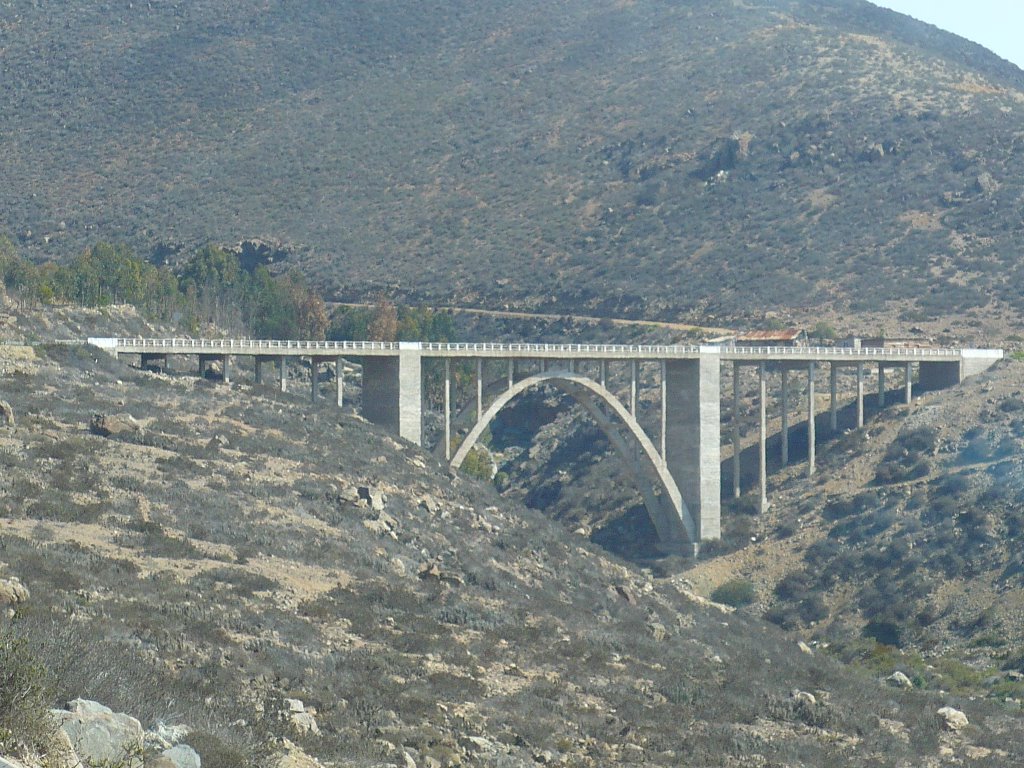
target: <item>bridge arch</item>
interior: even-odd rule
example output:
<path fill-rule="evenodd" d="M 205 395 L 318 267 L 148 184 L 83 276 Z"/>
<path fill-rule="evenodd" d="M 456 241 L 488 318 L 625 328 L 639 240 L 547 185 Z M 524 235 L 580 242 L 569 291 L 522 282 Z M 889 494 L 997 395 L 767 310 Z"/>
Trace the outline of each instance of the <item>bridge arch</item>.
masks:
<path fill-rule="evenodd" d="M 570 396 L 591 416 L 616 450 L 627 470 L 640 489 L 648 512 L 663 546 L 676 547 L 684 543 L 694 544 L 698 542 L 697 527 L 683 500 L 677 484 L 654 445 L 635 417 L 615 395 L 595 380 L 577 373 L 559 370 L 539 373 L 520 380 L 498 395 L 463 440 L 450 463 L 451 469 L 458 469 L 500 411 L 523 392 L 549 383 Z M 619 427 L 625 427 L 625 437 Z"/>

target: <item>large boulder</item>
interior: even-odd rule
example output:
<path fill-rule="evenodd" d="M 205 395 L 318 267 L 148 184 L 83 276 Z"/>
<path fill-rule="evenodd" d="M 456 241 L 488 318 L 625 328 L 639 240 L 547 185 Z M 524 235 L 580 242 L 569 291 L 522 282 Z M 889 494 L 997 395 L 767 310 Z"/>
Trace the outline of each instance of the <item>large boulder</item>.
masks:
<path fill-rule="evenodd" d="M 0 608 L 7 607 L 13 607 L 27 601 L 30 595 L 28 590 L 16 576 L 4 579 L 0 579 Z"/>
<path fill-rule="evenodd" d="M 92 433 L 105 437 L 115 437 L 129 435 L 138 435 L 143 433 L 143 428 L 141 423 L 131 415 L 126 413 L 106 415 L 96 413 L 90 421 L 89 428 Z"/>
<path fill-rule="evenodd" d="M 281 739 L 269 763 L 270 768 L 322 768 L 321 764 L 289 740 Z"/>
<path fill-rule="evenodd" d="M 13 408 L 7 401 L 0 400 L 0 427 L 8 427 L 13 429 L 16 425 L 15 416 Z"/>
<path fill-rule="evenodd" d="M 283 718 L 287 721 L 294 731 L 301 735 L 313 734 L 318 736 L 320 731 L 313 712 L 307 711 L 304 704 L 301 700 L 293 698 L 285 698 L 284 705 Z"/>
<path fill-rule="evenodd" d="M 179 744 L 164 751 L 161 756 L 172 764 L 174 768 L 201 768 L 201 759 L 197 752 L 192 748 L 185 744 Z"/>
<path fill-rule="evenodd" d="M 128 768 L 143 768 L 143 746 L 144 732 L 140 722 L 135 718 L 125 714 L 113 712 L 110 708 L 93 701 L 77 699 L 69 703 L 66 710 L 54 710 L 53 714 L 57 722 L 69 738 L 77 754 L 84 764 L 115 764 Z"/>
<path fill-rule="evenodd" d="M 950 731 L 958 731 L 968 726 L 969 721 L 965 713 L 948 705 L 939 709 L 936 714 L 942 727 Z"/>
<path fill-rule="evenodd" d="M 901 671 L 896 671 L 884 679 L 889 686 L 905 689 L 910 689 L 913 687 L 913 683 L 906 674 Z"/>

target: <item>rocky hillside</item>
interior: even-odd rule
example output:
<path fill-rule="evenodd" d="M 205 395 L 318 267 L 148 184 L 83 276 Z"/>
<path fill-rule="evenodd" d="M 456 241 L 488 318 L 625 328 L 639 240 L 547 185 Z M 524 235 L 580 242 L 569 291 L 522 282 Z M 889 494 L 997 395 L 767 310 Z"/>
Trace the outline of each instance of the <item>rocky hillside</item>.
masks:
<path fill-rule="evenodd" d="M 0 121 L 6 159 L 0 221 L 36 257 L 61 257 L 100 239 L 122 239 L 161 258 L 197 244 L 262 236 L 279 244 L 330 293 L 362 299 L 371 288 L 439 302 L 652 316 L 758 314 L 766 308 L 830 306 L 860 313 L 896 308 L 908 323 L 937 315 L 1019 307 L 1022 172 L 1018 113 L 1024 100 L 1024 73 L 973 44 L 859 0 L 775 0 L 684 2 L 598 0 L 428 3 L 422 2 L 235 2 L 107 4 L 10 0 L 0 19 L 0 62 L 9 99 Z"/>
<path fill-rule="evenodd" d="M 1024 396 L 1020 384 L 1020 362 L 1015 358 L 949 392 L 926 395 L 909 407 L 890 405 L 860 431 L 850 431 L 821 447 L 817 479 L 807 482 L 802 464 L 773 476 L 772 507 L 767 516 L 736 515 L 751 542 L 738 551 L 697 564 L 686 574 L 704 592 L 739 577 L 756 586 L 755 612 L 806 637 L 831 645 L 845 657 L 879 662 L 876 640 L 890 647 L 879 663 L 897 664 L 919 685 L 943 688 L 968 688 L 1018 700 L 1024 698 L 1021 644 L 1024 640 L 1022 562 L 1019 544 L 1024 516 Z"/>
<path fill-rule="evenodd" d="M 448 476 L 429 455 L 389 438 L 354 415 L 241 383 L 225 385 L 182 374 L 136 371 L 86 346 L 1 346 L 0 391 L 15 420 L 0 427 L 0 577 L 20 580 L 31 596 L 15 599 L 13 625 L 53 672 L 55 703 L 86 697 L 138 718 L 144 728 L 185 725 L 204 766 L 266 764 L 265 750 L 289 742 L 327 765 L 739 765 L 901 765 L 950 754 L 970 765 L 1006 765 L 1024 758 L 1018 708 L 934 692 L 900 691 L 807 649 L 762 620 L 705 603 L 677 579 L 663 579 L 611 559 L 582 538 L 472 481 Z M 45 321 L 8 313 L 8 331 Z M 45 318 L 81 328 L 88 317 Z M 950 713 L 935 714 L 946 705 L 964 713 L 970 725 Z"/>

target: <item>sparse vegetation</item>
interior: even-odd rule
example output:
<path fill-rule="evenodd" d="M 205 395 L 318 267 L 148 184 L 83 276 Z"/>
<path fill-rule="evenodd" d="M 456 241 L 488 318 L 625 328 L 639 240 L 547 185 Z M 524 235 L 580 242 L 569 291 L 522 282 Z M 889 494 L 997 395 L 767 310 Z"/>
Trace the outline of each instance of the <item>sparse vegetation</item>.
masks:
<path fill-rule="evenodd" d="M 25 627 L 57 683 L 54 699 L 89 696 L 150 723 L 170 719 L 198 726 L 194 743 L 206 766 L 265 765 L 263 746 L 284 735 L 323 760 L 369 766 L 414 748 L 418 758 L 466 759 L 466 733 L 495 743 L 507 762 L 555 749 L 581 764 L 722 764 L 723 756 L 762 755 L 778 764 L 856 764 L 834 738 L 886 738 L 874 720 L 851 716 L 879 698 L 877 682 L 849 672 L 826 657 L 795 653 L 791 639 L 741 610 L 724 621 L 717 609 L 703 608 L 660 579 L 609 558 L 563 525 L 500 497 L 484 483 L 452 479 L 428 458 L 349 415 L 310 407 L 304 397 L 202 385 L 176 375 L 146 373 L 53 347 L 40 350 L 39 368 L 10 396 L 20 415 L 18 433 L 0 432 L 4 564 L 33 589 Z M 893 765 L 935 752 L 928 700 L 908 699 L 900 704 L 911 741 L 892 745 L 880 762 Z M 132 442 L 86 434 L 84 423 L 114 406 L 147 420 L 147 441 Z M 794 621 L 803 628 L 823 621 L 827 613 L 818 582 L 797 573 L 780 592 L 795 600 Z M 73 497 L 82 507 L 103 500 L 97 517 L 26 516 L 46 488 L 56 501 Z M 315 715 L 321 735 L 297 734 L 277 715 L 285 697 L 301 698 Z M 835 521 L 839 525 L 888 507 L 880 489 Z M 717 596 L 739 605 L 756 595 L 752 580 L 738 580 Z M 80 394 L 54 410 L 47 382 L 55 376 Z M 969 715 L 987 739 L 989 703 L 972 701 Z M 767 721 L 786 738 L 754 739 L 749 729 Z M 73 477 L 66 488 L 43 482 L 57 468 Z M 1005 736 L 991 736 L 1014 757 L 1021 748 Z M 975 679 L 952 670 L 941 679 L 974 685 Z M 791 699 L 793 687 L 814 692 L 815 700 Z M 816 552 L 826 566 L 843 548 Z M 510 450 L 504 429 L 491 440 Z M 759 516 L 733 514 L 753 526 Z"/>
<path fill-rule="evenodd" d="M 57 766 L 59 756 L 53 755 L 56 726 L 49 711 L 52 701 L 52 682 L 47 671 L 31 650 L 28 638 L 19 632 L 15 624 L 0 624 L 0 753 L 9 755 L 28 754 L 51 755 L 47 765 Z"/>
<path fill-rule="evenodd" d="M 711 599 L 729 606 L 739 607 L 751 604 L 756 600 L 757 595 L 753 584 L 743 579 L 733 579 L 717 587 L 711 594 Z"/>
<path fill-rule="evenodd" d="M 435 9 L 389 3 L 366 15 L 349 3 L 310 1 L 299 14 L 281 4 L 253 7 L 217 0 L 192 9 L 187 21 L 209 31 L 201 41 L 181 35 L 182 10 L 175 6 L 88 9 L 56 24 L 44 6 L 20 2 L 4 56 L 10 101 L 0 120 L 8 145 L 9 183 L 0 193 L 10 234 L 31 260 L 77 257 L 98 238 L 124 240 L 147 259 L 181 261 L 210 242 L 233 243 L 261 234 L 245 251 L 272 255 L 274 269 L 293 262 L 325 294 L 358 300 L 381 289 L 409 303 L 515 304 L 620 316 L 739 313 L 774 305 L 872 310 L 895 304 L 906 318 L 928 318 L 998 302 L 1020 308 L 1014 217 L 1024 178 L 1011 120 L 1022 85 L 1019 70 L 964 41 L 858 3 L 785 3 L 767 15 L 758 7 L 717 0 L 694 7 L 668 3 L 511 2 Z M 75 73 L 67 74 L 65 50 L 77 50 Z M 183 73 L 179 87 L 167 88 L 166 72 Z M 870 291 L 858 290 L 865 274 L 874 277 Z M 638 103 L 648 107 L 624 122 Z M 112 28 L 123 45 L 109 45 Z"/>

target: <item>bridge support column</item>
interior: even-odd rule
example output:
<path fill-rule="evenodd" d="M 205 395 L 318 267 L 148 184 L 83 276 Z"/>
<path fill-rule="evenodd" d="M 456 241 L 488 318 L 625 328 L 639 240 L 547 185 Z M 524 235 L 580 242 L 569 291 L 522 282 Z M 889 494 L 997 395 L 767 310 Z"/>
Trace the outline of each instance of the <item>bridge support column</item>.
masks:
<path fill-rule="evenodd" d="M 510 358 L 508 361 L 507 370 L 507 389 L 511 389 L 514 384 L 514 377 L 515 371 L 514 360 Z"/>
<path fill-rule="evenodd" d="M 254 358 L 254 376 L 256 385 L 263 385 L 263 358 L 257 354 Z"/>
<path fill-rule="evenodd" d="M 758 366 L 759 392 L 759 480 L 760 512 L 764 512 L 768 510 L 767 489 L 767 470 L 766 459 L 767 425 L 766 411 L 767 387 L 765 364 L 761 362 Z"/>
<path fill-rule="evenodd" d="M 600 384 L 603 388 L 607 388 L 607 360 L 600 360 Z"/>
<path fill-rule="evenodd" d="M 310 356 L 310 378 L 311 382 L 310 399 L 311 403 L 317 403 L 318 397 L 320 362 L 318 358 Z"/>
<path fill-rule="evenodd" d="M 781 374 L 781 461 L 783 466 L 788 466 L 789 457 L 789 425 L 788 421 L 789 415 L 788 392 L 788 370 L 783 363 Z"/>
<path fill-rule="evenodd" d="M 856 407 L 857 429 L 863 428 L 864 424 L 864 363 L 857 363 L 856 368 L 856 380 L 857 398 Z"/>
<path fill-rule="evenodd" d="M 740 366 L 739 362 L 733 362 L 732 392 L 732 440 L 733 458 L 732 462 L 733 468 L 733 496 L 738 499 L 741 495 L 741 456 L 739 420 L 740 404 Z"/>
<path fill-rule="evenodd" d="M 702 347 L 697 359 L 666 361 L 666 400 L 669 416 L 666 426 L 666 466 L 678 485 L 682 499 L 696 524 L 698 540 L 717 539 L 721 537 L 720 364 L 720 350 L 716 347 Z"/>
<path fill-rule="evenodd" d="M 389 429 L 399 436 L 420 446 L 422 438 L 422 362 L 419 344 L 414 342 L 400 342 L 398 355 L 365 356 L 363 367 L 363 414 L 370 421 Z"/>
<path fill-rule="evenodd" d="M 838 369 L 835 363 L 830 364 L 830 424 L 831 430 L 834 434 L 838 429 L 838 406 L 837 401 L 838 379 Z"/>
<path fill-rule="evenodd" d="M 444 358 L 444 437 L 445 455 L 446 461 L 451 461 L 451 362 L 449 358 Z"/>
<path fill-rule="evenodd" d="M 483 359 L 479 357 L 476 361 L 476 420 L 481 419 L 483 414 Z"/>
<path fill-rule="evenodd" d="M 226 354 L 222 356 L 222 360 L 223 380 L 226 384 L 230 383 L 230 356 Z"/>
<path fill-rule="evenodd" d="M 912 363 L 909 362 L 905 364 L 905 405 L 912 405 Z"/>
<path fill-rule="evenodd" d="M 280 391 L 283 393 L 287 393 L 288 371 L 288 357 L 282 354 L 279 358 Z"/>
<path fill-rule="evenodd" d="M 884 408 L 886 400 L 885 367 L 883 363 L 879 363 L 878 370 L 878 404 L 879 408 Z"/>
<path fill-rule="evenodd" d="M 664 461 L 667 457 L 666 453 L 667 411 L 667 390 L 666 371 L 667 367 L 665 361 L 661 361 L 660 372 L 660 394 L 661 412 L 660 417 L 660 455 Z"/>
<path fill-rule="evenodd" d="M 815 372 L 816 366 L 814 362 L 808 363 L 808 422 L 807 426 L 808 434 L 808 476 L 813 477 L 815 470 L 815 442 L 816 438 L 815 431 Z"/>
<path fill-rule="evenodd" d="M 630 379 L 630 412 L 635 418 L 637 414 L 637 391 L 638 365 L 637 361 L 633 360 L 630 363 L 631 378 Z"/>
<path fill-rule="evenodd" d="M 345 361 L 340 357 L 334 357 L 334 374 L 335 398 L 338 404 L 338 409 L 345 405 Z"/>

